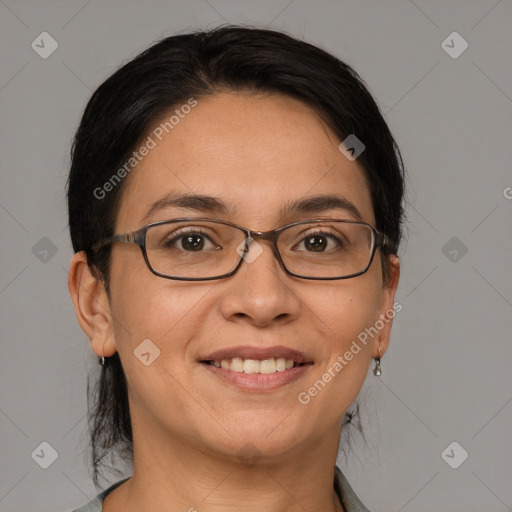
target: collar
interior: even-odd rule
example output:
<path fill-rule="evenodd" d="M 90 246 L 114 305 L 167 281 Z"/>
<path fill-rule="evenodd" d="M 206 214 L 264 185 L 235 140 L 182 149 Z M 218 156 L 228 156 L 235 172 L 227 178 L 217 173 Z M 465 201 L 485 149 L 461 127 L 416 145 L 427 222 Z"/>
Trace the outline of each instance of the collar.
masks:
<path fill-rule="evenodd" d="M 370 512 L 368 508 L 361 502 L 350 485 L 348 481 L 341 471 L 338 466 L 335 466 L 334 488 L 339 497 L 345 511 L 346 512 Z"/>

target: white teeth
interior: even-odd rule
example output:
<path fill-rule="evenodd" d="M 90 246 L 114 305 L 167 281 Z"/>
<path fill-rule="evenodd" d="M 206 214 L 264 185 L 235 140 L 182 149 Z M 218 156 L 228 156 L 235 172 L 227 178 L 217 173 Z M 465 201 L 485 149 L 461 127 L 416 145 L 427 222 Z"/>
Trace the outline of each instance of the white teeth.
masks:
<path fill-rule="evenodd" d="M 233 358 L 231 361 L 230 367 L 229 369 L 236 372 L 243 372 L 243 368 L 244 362 L 241 358 Z"/>
<path fill-rule="evenodd" d="M 268 374 L 276 372 L 276 362 L 274 358 L 272 358 L 261 361 L 259 365 L 259 372 L 262 374 Z"/>
<path fill-rule="evenodd" d="M 244 373 L 256 373 L 260 372 L 260 362 L 256 360 L 248 359 L 247 359 L 243 361 L 243 369 Z"/>
<path fill-rule="evenodd" d="M 257 373 L 264 374 L 270 374 L 277 371 L 280 372 L 290 369 L 294 366 L 294 359 L 276 358 L 271 358 L 260 361 L 251 359 L 244 359 L 237 357 L 230 360 L 226 359 L 219 361 L 212 361 L 212 364 L 218 368 L 220 367 L 224 369 L 241 373 L 242 372 L 249 374 Z"/>

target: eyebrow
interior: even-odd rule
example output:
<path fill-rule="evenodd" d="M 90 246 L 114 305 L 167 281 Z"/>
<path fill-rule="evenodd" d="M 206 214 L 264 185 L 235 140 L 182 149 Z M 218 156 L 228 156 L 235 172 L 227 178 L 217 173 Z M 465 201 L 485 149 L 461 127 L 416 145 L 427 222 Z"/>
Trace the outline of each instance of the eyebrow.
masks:
<path fill-rule="evenodd" d="M 303 199 L 288 202 L 280 211 L 280 215 L 283 217 L 307 213 L 319 213 L 333 209 L 340 209 L 351 215 L 355 220 L 362 221 L 362 217 L 355 205 L 343 196 L 330 194 L 331 195 L 319 195 L 307 197 Z"/>
<path fill-rule="evenodd" d="M 170 193 L 151 204 L 143 217 L 143 222 L 147 220 L 155 213 L 166 208 L 173 207 L 189 209 L 200 213 L 233 215 L 236 213 L 236 208 L 232 205 L 228 205 L 220 199 L 212 196 L 192 194 L 176 194 Z M 329 194 L 331 195 L 321 195 L 311 196 L 294 201 L 289 201 L 280 209 L 279 214 L 282 217 L 290 217 L 301 214 L 318 213 L 333 209 L 337 209 L 342 210 L 352 216 L 355 220 L 362 221 L 362 217 L 355 205 L 343 196 Z"/>

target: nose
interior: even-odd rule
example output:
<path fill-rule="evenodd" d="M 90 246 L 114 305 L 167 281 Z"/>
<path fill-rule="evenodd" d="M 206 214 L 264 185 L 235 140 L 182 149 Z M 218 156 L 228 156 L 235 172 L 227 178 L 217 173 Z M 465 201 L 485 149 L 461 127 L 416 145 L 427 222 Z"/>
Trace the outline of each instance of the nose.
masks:
<path fill-rule="evenodd" d="M 240 267 L 236 273 L 225 280 L 225 286 L 221 301 L 221 312 L 227 320 L 245 321 L 256 326 L 267 326 L 274 323 L 285 323 L 297 317 L 300 311 L 300 301 L 294 289 L 297 279 L 287 274 L 281 266 L 270 240 L 258 240 L 250 239 L 248 249 L 243 256 L 243 260 Z"/>

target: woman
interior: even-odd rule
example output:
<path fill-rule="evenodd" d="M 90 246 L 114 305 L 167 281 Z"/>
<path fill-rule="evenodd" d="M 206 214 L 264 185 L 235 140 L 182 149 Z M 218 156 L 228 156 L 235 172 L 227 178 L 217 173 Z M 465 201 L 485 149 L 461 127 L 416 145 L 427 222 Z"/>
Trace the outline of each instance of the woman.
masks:
<path fill-rule="evenodd" d="M 75 252 L 70 268 L 69 287 L 79 322 L 103 365 L 98 398 L 92 417 L 94 479 L 102 457 L 115 447 L 133 461 L 133 475 L 113 485 L 78 511 L 316 511 L 367 511 L 336 465 L 341 428 L 374 359 L 376 376 L 389 342 L 399 274 L 398 247 L 401 233 L 403 168 L 398 149 L 375 103 L 355 71 L 322 50 L 278 32 L 237 27 L 221 28 L 163 39 L 120 69 L 98 88 L 88 104 L 74 141 L 68 188 L 70 230 Z"/>

